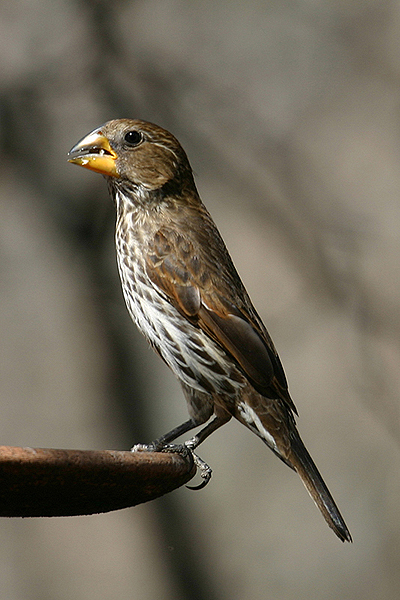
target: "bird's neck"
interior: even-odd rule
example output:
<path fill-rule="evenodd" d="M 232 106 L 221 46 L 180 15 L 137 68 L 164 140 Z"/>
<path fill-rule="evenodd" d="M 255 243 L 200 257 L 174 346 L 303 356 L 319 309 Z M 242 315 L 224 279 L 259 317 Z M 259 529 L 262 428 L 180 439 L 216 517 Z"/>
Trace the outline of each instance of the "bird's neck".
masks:
<path fill-rule="evenodd" d="M 188 181 L 186 186 L 182 186 L 182 182 L 169 181 L 161 187 L 156 189 L 149 189 L 144 186 L 137 185 L 131 182 L 110 178 L 110 191 L 116 206 L 117 214 L 117 223 L 128 219 L 134 226 L 146 227 L 146 223 L 151 229 L 158 228 L 172 220 L 179 218 L 179 213 L 189 211 L 193 208 L 198 209 L 201 203 L 197 190 L 193 181 Z"/>
<path fill-rule="evenodd" d="M 177 187 L 172 183 L 155 190 L 150 190 L 128 182 L 121 183 L 115 180 L 111 182 L 110 190 L 117 209 L 116 236 L 131 244 L 146 244 L 146 240 L 151 240 L 160 228 L 183 221 L 191 222 L 191 213 L 198 214 L 198 209 L 202 205 L 195 186 L 182 190 L 182 186 Z"/>

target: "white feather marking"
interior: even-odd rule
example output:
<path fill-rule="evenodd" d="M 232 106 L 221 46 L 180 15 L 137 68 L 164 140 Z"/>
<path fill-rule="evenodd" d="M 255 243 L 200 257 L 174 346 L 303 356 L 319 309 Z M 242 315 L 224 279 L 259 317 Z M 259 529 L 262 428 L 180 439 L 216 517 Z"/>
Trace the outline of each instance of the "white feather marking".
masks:
<path fill-rule="evenodd" d="M 267 442 L 269 446 L 278 451 L 276 443 L 273 437 L 266 429 L 262 423 L 260 418 L 256 413 L 249 405 L 242 401 L 238 405 L 238 410 L 241 416 L 249 427 L 253 431 L 260 437 Z"/>
<path fill-rule="evenodd" d="M 231 362 L 220 347 L 209 339 L 206 333 L 200 329 L 193 326 L 189 321 L 183 320 L 181 315 L 162 293 L 153 285 L 144 269 L 140 275 L 140 285 L 136 280 L 135 261 L 125 262 L 127 244 L 126 239 L 116 233 L 117 260 L 125 299 L 129 313 L 138 327 L 151 344 L 157 348 L 168 365 L 178 378 L 190 387 L 203 392 L 208 392 L 200 383 L 205 377 L 217 393 L 223 391 L 227 378 L 233 387 L 239 389 L 243 384 L 230 377 L 232 366 Z M 141 250 L 138 242 L 134 235 L 129 241 L 129 251 L 132 255 L 136 254 L 137 261 L 141 261 Z M 222 367 L 224 372 L 215 372 L 212 366 L 216 363 Z M 200 355 L 196 350 L 206 349 L 206 357 Z M 185 371 L 185 365 L 189 370 Z"/>

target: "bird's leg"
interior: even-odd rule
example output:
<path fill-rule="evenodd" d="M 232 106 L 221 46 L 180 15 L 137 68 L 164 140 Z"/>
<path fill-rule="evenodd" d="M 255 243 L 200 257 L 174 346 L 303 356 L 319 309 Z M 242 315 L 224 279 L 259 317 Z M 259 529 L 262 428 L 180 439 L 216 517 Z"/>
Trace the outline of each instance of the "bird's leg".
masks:
<path fill-rule="evenodd" d="M 197 455 L 194 451 L 205 439 L 220 427 L 230 420 L 231 415 L 225 411 L 220 411 L 204 428 L 193 437 L 183 444 L 183 448 L 187 451 L 191 452 L 195 465 L 199 468 L 203 481 L 197 486 L 186 486 L 188 489 L 197 490 L 204 488 L 210 480 L 212 475 L 212 470 L 210 466 Z M 183 433 L 190 430 L 196 426 L 191 419 L 159 439 L 159 441 L 167 442 L 173 440 Z M 181 450 L 182 446 L 171 444 L 166 444 L 161 451 L 183 452 Z"/>
<path fill-rule="evenodd" d="M 201 489 L 207 485 L 211 478 L 212 474 L 212 470 L 207 463 L 206 463 L 193 451 L 199 445 L 212 433 L 227 422 L 232 417 L 228 413 L 224 413 L 221 415 L 216 415 L 210 423 L 191 439 L 184 443 L 184 446 L 192 452 L 193 458 L 196 465 L 200 470 L 203 481 L 197 486 L 186 486 L 188 489 L 197 490 Z"/>
<path fill-rule="evenodd" d="M 161 436 L 154 441 L 149 444 L 137 444 L 132 447 L 131 451 L 144 451 L 153 452 L 166 451 L 168 447 L 171 451 L 173 447 L 179 448 L 183 449 L 183 445 L 173 445 L 169 443 L 173 441 L 179 436 L 196 427 L 196 423 L 191 419 L 189 419 L 169 432 Z"/>
<path fill-rule="evenodd" d="M 204 461 L 193 452 L 192 448 L 186 446 L 186 444 L 171 444 L 175 439 L 199 425 L 194 420 L 190 419 L 161 436 L 151 443 L 149 444 L 137 444 L 132 447 L 131 451 L 158 452 L 165 452 L 178 453 L 184 456 L 191 455 L 195 464 L 201 471 L 201 475 L 204 481 L 198 486 L 190 489 L 199 489 L 203 487 L 207 484 L 211 477 L 212 470 Z"/>
<path fill-rule="evenodd" d="M 199 432 L 193 437 L 183 444 L 192 451 L 196 448 L 210 435 L 220 427 L 226 423 L 231 419 L 231 415 L 225 411 L 222 413 L 214 416 L 214 418 Z"/>
<path fill-rule="evenodd" d="M 194 463 L 201 470 L 202 483 L 197 486 L 186 486 L 190 489 L 201 489 L 207 485 L 211 478 L 212 470 L 209 465 L 198 456 L 194 451 L 210 434 L 223 425 L 231 418 L 230 414 L 225 412 L 215 416 L 210 423 L 197 434 L 189 440 L 183 444 L 171 444 L 176 438 L 191 430 L 197 426 L 194 420 L 190 419 L 154 441 L 150 444 L 138 444 L 132 447 L 131 451 L 160 452 L 167 452 L 178 453 L 185 456 L 189 453 L 192 455 Z"/>
<path fill-rule="evenodd" d="M 157 439 L 150 445 L 154 446 L 158 450 L 162 449 L 167 445 L 174 441 L 177 438 L 191 430 L 197 426 L 196 422 L 191 418 L 180 425 L 176 427 L 167 433 L 161 436 Z"/>

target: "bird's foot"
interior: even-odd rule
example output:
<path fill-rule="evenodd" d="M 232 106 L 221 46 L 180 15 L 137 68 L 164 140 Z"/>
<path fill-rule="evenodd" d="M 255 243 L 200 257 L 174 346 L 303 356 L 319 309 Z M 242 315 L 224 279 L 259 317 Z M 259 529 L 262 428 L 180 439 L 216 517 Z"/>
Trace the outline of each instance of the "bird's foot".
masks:
<path fill-rule="evenodd" d="M 169 444 L 161 445 L 157 443 L 157 441 L 150 444 L 136 444 L 131 449 L 132 452 L 162 452 L 177 453 L 184 457 L 191 455 L 194 463 L 200 471 L 200 474 L 203 480 L 198 486 L 186 486 L 188 489 L 197 490 L 204 488 L 210 481 L 212 474 L 212 470 L 209 465 L 198 456 L 194 451 L 197 441 L 195 437 L 182 444 Z"/>
<path fill-rule="evenodd" d="M 149 444 L 136 444 L 131 448 L 131 452 L 172 452 L 179 453 L 183 455 L 188 455 L 188 452 L 183 445 L 173 444 L 162 444 L 157 440 Z"/>
<path fill-rule="evenodd" d="M 210 466 L 204 461 L 195 453 L 190 449 L 195 464 L 198 469 L 199 467 L 201 477 L 203 480 L 199 485 L 195 486 L 185 486 L 189 489 L 194 490 L 199 490 L 205 487 L 209 482 L 211 478 L 212 474 L 212 470 Z"/>
<path fill-rule="evenodd" d="M 157 450 L 154 444 L 136 444 L 129 450 L 132 452 L 156 452 Z"/>

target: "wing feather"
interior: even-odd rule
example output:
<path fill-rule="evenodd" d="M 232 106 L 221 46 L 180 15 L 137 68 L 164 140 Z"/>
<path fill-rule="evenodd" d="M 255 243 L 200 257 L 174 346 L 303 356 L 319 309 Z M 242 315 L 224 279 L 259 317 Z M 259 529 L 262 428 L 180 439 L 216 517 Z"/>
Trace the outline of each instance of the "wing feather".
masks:
<path fill-rule="evenodd" d="M 155 234 L 153 246 L 148 254 L 147 273 L 152 280 L 178 310 L 196 326 L 202 329 L 234 359 L 253 386 L 263 395 L 269 398 L 281 398 L 293 412 L 298 414 L 289 394 L 286 379 L 281 362 L 269 335 L 253 306 L 218 233 L 212 232 L 219 237 L 217 252 L 221 253 L 221 242 L 225 260 L 222 265 L 215 261 L 213 244 L 209 242 L 207 256 L 199 258 L 198 248 L 194 242 L 172 228 L 163 227 Z"/>

